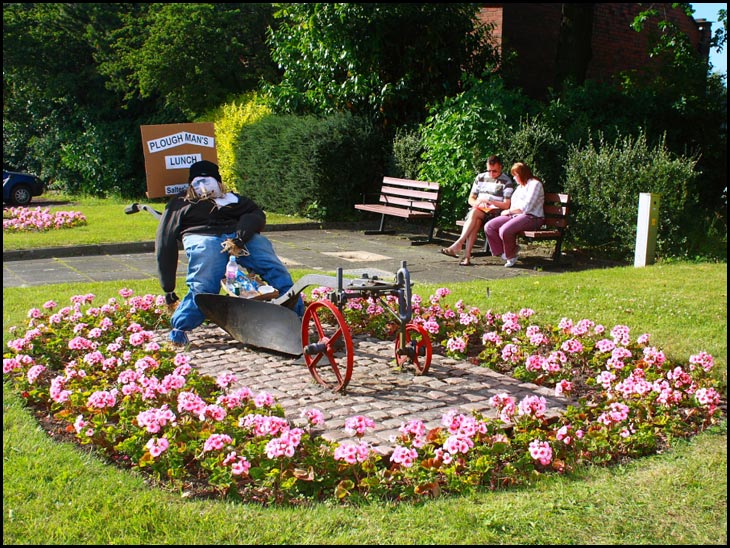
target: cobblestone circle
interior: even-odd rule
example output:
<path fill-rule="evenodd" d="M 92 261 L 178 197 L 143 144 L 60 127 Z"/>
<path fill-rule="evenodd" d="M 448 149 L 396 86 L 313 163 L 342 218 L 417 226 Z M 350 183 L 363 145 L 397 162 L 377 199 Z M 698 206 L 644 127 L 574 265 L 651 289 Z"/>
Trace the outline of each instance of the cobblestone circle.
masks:
<path fill-rule="evenodd" d="M 410 420 L 421 419 L 429 429 L 440 426 L 443 415 L 452 410 L 466 414 L 476 411 L 488 417 L 497 416 L 487 401 L 495 394 L 507 392 L 519 401 L 530 394 L 546 397 L 548 416 L 557 416 L 565 410 L 568 400 L 554 395 L 553 390 L 517 380 L 484 367 L 434 354 L 429 370 L 425 375 L 416 375 L 413 368 L 398 369 L 394 360 L 395 341 L 382 341 L 366 336 L 353 336 L 354 362 L 352 378 L 343 393 L 337 393 L 317 383 L 310 374 L 303 359 L 250 348 L 234 340 L 221 327 L 207 324 L 190 333 L 191 346 L 187 352 L 191 359 L 190 363 L 201 373 L 215 377 L 224 372 L 234 373 L 238 386 L 246 386 L 255 393 L 264 391 L 272 395 L 285 411 L 287 419 L 294 425 L 304 424 L 301 414 L 303 409 L 316 408 L 324 413 L 325 425 L 318 433 L 328 440 L 345 443 L 352 438 L 344 429 L 345 419 L 355 415 L 365 415 L 375 421 L 376 427 L 362 438 L 381 454 L 388 455 L 392 450 L 400 426 Z"/>

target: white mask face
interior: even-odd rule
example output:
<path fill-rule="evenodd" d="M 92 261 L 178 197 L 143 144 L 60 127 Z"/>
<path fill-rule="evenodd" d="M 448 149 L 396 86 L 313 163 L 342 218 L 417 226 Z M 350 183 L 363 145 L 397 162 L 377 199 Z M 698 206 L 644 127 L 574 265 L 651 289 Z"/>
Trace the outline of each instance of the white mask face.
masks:
<path fill-rule="evenodd" d="M 198 198 L 202 200 L 207 199 L 211 199 L 223 196 L 220 185 L 216 179 L 212 177 L 196 177 L 191 183 L 193 190 Z"/>

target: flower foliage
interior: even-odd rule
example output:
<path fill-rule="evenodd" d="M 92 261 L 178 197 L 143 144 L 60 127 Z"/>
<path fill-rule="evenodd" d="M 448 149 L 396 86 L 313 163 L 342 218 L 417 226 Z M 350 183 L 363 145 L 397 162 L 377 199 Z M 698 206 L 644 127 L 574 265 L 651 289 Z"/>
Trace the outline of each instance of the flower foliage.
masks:
<path fill-rule="evenodd" d="M 463 357 L 470 352 L 480 364 L 544 386 L 554 386 L 557 395 L 573 396 L 565 414 L 548 420 L 544 397 L 528 396 L 520 400 L 505 392 L 489 399 L 496 417 L 447 412 L 438 427 L 429 429 L 420 419 L 403 423 L 390 455 L 379 454 L 362 437 L 377 424 L 368 416 L 356 415 L 345 420 L 345 437 L 337 443 L 324 440 L 315 430 L 325 422 L 322 411 L 309 408 L 290 421 L 270 394 L 241 387 L 233 374 L 224 373 L 215 378 L 197 373 L 186 356 L 158 344 L 156 330 L 169 321 L 163 296 L 135 296 L 130 289 L 122 289 L 119 296 L 97 307 L 94 294 L 72 296 L 70 306 L 59 307 L 53 300 L 29 311 L 27 327 L 14 327 L 3 360 L 3 378 L 33 407 L 52 417 L 81 444 L 92 446 L 115 463 L 143 471 L 155 480 L 195 494 L 269 503 L 337 500 L 347 504 L 363 500 L 410 500 L 478 489 L 528 484 L 546 473 L 566 473 L 585 463 L 606 464 L 659 451 L 673 438 L 692 436 L 721 418 L 720 398 L 710 374 L 714 358 L 702 351 L 684 364 L 671 363 L 661 351 L 649 344 L 649 334 L 632 337 L 625 325 L 608 329 L 587 319 L 575 322 L 565 318 L 556 326 L 537 326 L 529 309 L 499 314 L 458 303 L 454 308 L 442 303 L 449 289 L 441 289 L 426 301 L 413 295 L 413 319 L 443 344 L 446 354 Z M 344 316 L 357 330 L 392 334 L 393 300 L 350 299 Z M 323 295 L 326 288 L 316 289 L 313 298 Z"/>
<path fill-rule="evenodd" d="M 12 207 L 4 210 L 3 221 L 3 231 L 11 233 L 24 232 L 43 232 L 56 229 L 70 228 L 87 225 L 87 219 L 82 213 L 73 211 L 57 211 L 52 214 L 49 208 L 45 208 L 37 207 L 32 209 L 25 207 Z"/>

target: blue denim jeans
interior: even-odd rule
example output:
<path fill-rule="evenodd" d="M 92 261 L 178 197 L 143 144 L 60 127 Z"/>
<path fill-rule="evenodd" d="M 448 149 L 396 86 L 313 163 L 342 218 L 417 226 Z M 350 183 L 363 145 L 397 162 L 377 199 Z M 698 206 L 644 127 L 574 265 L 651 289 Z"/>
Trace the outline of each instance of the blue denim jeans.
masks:
<path fill-rule="evenodd" d="M 206 318 L 195 303 L 194 296 L 200 293 L 209 293 L 218 294 L 221 289 L 220 281 L 224 276 L 229 255 L 221 252 L 221 244 L 228 238 L 235 238 L 235 234 L 224 234 L 219 236 L 190 234 L 183 237 L 183 245 L 188 261 L 186 281 L 188 292 L 177 307 L 171 319 L 172 330 L 169 336 L 170 341 L 181 344 L 187 344 L 188 338 L 185 332 L 200 326 Z M 245 245 L 250 255 L 237 258 L 237 262 L 242 266 L 259 275 L 263 280 L 283 294 L 292 287 L 293 281 L 286 267 L 277 256 L 271 243 L 266 237 L 256 233 Z M 301 317 L 304 312 L 304 305 L 301 296 L 294 310 Z"/>

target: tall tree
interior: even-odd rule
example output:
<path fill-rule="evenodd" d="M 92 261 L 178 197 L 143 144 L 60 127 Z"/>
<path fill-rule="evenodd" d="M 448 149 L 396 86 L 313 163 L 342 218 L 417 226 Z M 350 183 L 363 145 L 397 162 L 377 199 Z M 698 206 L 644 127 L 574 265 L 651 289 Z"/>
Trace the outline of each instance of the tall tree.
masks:
<path fill-rule="evenodd" d="M 3 41 L 3 129 L 4 160 L 16 167 L 27 168 L 46 178 L 53 178 L 65 168 L 62 154 L 63 146 L 74 140 L 76 132 L 83 134 L 87 126 L 95 120 L 115 120 L 118 116 L 118 104 L 113 93 L 106 89 L 103 77 L 99 74 L 94 58 L 95 47 L 89 37 L 118 25 L 117 7 L 98 4 L 34 3 L 3 3 L 4 36 Z"/>
<path fill-rule="evenodd" d="M 282 82 L 264 86 L 274 99 L 278 111 L 296 113 L 324 113 L 343 111 L 369 116 L 376 123 L 386 128 L 421 122 L 426 117 L 428 107 L 438 100 L 459 91 L 465 74 L 480 76 L 494 64 L 496 58 L 487 41 L 488 30 L 476 24 L 477 4 L 375 3 L 299 3 L 278 5 L 281 9 L 275 14 L 281 25 L 270 33 L 270 42 L 273 60 L 283 69 Z"/>
<path fill-rule="evenodd" d="M 707 52 L 698 51 L 674 21 L 666 4 L 651 5 L 636 16 L 632 24 L 635 31 L 647 33 L 651 56 L 661 59 L 658 70 L 624 75 L 623 88 L 631 94 L 634 88 L 653 96 L 649 107 L 650 127 L 656 135 L 666 131 L 667 147 L 678 153 L 695 152 L 699 157 L 697 168 L 705 174 L 696 190 L 707 210 L 715 210 L 727 226 L 727 86 L 720 75 L 711 73 L 711 67 L 706 58 Z M 716 30 L 709 45 L 720 51 L 724 48 L 726 37 L 726 10 L 720 10 L 718 19 L 725 28 Z M 690 3 L 675 3 L 670 6 L 682 8 L 689 17 L 694 13 Z"/>
<path fill-rule="evenodd" d="M 11 167 L 33 171 L 47 181 L 70 192 L 136 195 L 144 190 L 144 182 L 139 125 L 187 120 L 219 106 L 229 97 L 257 88 L 259 78 L 276 79 L 277 71 L 270 58 L 265 40 L 273 9 L 270 4 L 43 3 L 3 3 L 3 141 L 4 163 Z"/>
<path fill-rule="evenodd" d="M 165 107 L 183 111 L 190 119 L 225 102 L 228 98 L 257 89 L 260 78 L 271 80 L 277 78 L 277 71 L 271 60 L 266 42 L 267 29 L 273 22 L 273 9 L 271 4 L 249 3 L 210 4 L 196 3 L 152 3 L 143 18 L 131 12 L 123 16 L 123 25 L 109 35 L 107 43 L 108 52 L 100 63 L 100 71 L 108 77 L 113 88 L 122 91 L 127 98 L 160 98 Z"/>

